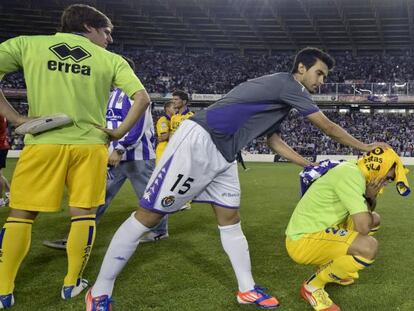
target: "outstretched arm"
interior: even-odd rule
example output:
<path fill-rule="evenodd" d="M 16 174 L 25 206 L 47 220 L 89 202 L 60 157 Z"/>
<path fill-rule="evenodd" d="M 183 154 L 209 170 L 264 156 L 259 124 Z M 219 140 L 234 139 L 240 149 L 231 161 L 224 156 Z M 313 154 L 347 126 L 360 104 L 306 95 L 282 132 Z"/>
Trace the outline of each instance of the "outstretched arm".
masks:
<path fill-rule="evenodd" d="M 345 130 L 341 127 L 329 119 L 320 111 L 307 115 L 307 119 L 313 124 L 319 128 L 327 135 L 341 144 L 346 145 L 365 152 L 371 151 L 377 147 L 380 147 L 384 149 L 390 148 L 390 146 L 383 142 L 377 142 L 369 144 L 364 143 L 355 138 L 351 135 Z"/>
<path fill-rule="evenodd" d="M 279 155 L 296 164 L 304 167 L 305 166 L 314 164 L 312 162 L 304 158 L 283 141 L 279 134 L 275 133 L 267 139 L 267 142 L 270 148 Z"/>

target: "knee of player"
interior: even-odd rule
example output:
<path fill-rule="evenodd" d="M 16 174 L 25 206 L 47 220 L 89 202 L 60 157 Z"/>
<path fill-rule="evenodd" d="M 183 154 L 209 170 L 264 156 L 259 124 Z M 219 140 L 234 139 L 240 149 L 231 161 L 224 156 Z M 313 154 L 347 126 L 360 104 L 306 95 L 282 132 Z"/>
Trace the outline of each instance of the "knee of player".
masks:
<path fill-rule="evenodd" d="M 213 209 L 214 209 L 219 226 L 225 226 L 232 225 L 236 224 L 240 222 L 240 217 L 239 210 L 237 209 L 233 209 L 225 208 L 214 205 L 212 205 Z"/>
<path fill-rule="evenodd" d="M 375 228 L 379 226 L 380 224 L 381 218 L 379 214 L 375 212 L 372 212 L 372 228 Z"/>
<path fill-rule="evenodd" d="M 361 246 L 362 246 L 360 250 L 361 252 L 361 254 L 360 255 L 368 259 L 372 259 L 371 260 L 375 258 L 378 250 L 378 242 L 374 237 L 370 236 L 364 236 L 364 241 Z"/>
<path fill-rule="evenodd" d="M 367 259 L 371 260 L 375 258 L 377 253 L 378 247 L 378 241 L 374 238 L 372 236 L 362 235 L 358 235 L 358 236 L 352 244 L 348 251 L 348 254 L 352 255 L 361 256 Z"/>
<path fill-rule="evenodd" d="M 151 228 L 157 225 L 161 220 L 164 216 L 164 215 L 150 211 L 141 207 L 139 207 L 134 215 L 135 219 L 143 225 L 147 227 L 147 228 Z"/>

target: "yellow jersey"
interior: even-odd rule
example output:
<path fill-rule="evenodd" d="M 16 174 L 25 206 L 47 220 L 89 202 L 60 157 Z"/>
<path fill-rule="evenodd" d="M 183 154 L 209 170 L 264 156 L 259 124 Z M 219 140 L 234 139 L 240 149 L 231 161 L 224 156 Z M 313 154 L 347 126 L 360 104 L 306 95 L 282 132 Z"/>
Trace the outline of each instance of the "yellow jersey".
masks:
<path fill-rule="evenodd" d="M 170 127 L 170 131 L 171 131 L 173 135 L 175 132 L 179 127 L 183 120 L 187 119 L 194 115 L 193 111 L 192 113 L 188 108 L 185 110 L 180 114 L 181 113 L 176 114 L 171 117 Z"/>
<path fill-rule="evenodd" d="M 156 131 L 157 137 L 161 136 L 162 134 L 169 133 L 170 131 L 170 119 L 169 117 L 164 115 L 159 118 L 156 124 Z M 158 142 L 156 148 L 156 162 L 157 164 L 162 155 L 165 149 L 168 142 L 168 140 L 160 142 Z"/>

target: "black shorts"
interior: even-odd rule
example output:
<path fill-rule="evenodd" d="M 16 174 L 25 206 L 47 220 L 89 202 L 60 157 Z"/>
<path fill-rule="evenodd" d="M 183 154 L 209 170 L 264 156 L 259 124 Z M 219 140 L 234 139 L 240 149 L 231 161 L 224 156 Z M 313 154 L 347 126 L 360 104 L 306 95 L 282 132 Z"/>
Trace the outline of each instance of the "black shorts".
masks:
<path fill-rule="evenodd" d="M 0 169 L 5 168 L 6 166 L 6 162 L 8 151 L 8 149 L 4 149 L 6 150 L 0 150 Z"/>

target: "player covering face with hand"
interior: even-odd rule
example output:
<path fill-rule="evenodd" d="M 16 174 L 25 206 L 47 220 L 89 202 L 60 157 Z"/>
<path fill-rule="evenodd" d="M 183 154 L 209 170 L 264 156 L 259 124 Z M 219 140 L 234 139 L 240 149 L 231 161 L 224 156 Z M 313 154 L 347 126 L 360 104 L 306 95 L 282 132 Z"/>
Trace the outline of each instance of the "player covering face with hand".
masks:
<path fill-rule="evenodd" d="M 398 193 L 403 196 L 409 195 L 410 191 L 406 177 L 407 171 L 404 167 L 398 155 L 390 148 L 386 149 L 376 148 L 357 161 L 343 162 L 328 170 L 325 174 L 314 181 L 299 202 L 294 211 L 286 231 L 286 246 L 289 256 L 296 262 L 302 264 L 311 264 L 319 266 L 318 271 L 302 284 L 301 295 L 316 311 L 337 311 L 341 308 L 333 303 L 325 289 L 325 285 L 329 283 L 337 283 L 343 285 L 350 285 L 359 277 L 358 272 L 373 263 L 377 252 L 378 244 L 377 240 L 371 236 L 379 228 L 379 216 L 375 211 L 377 194 L 382 191 L 383 187 L 391 182 L 395 182 Z M 317 171 L 318 166 L 309 169 Z"/>

